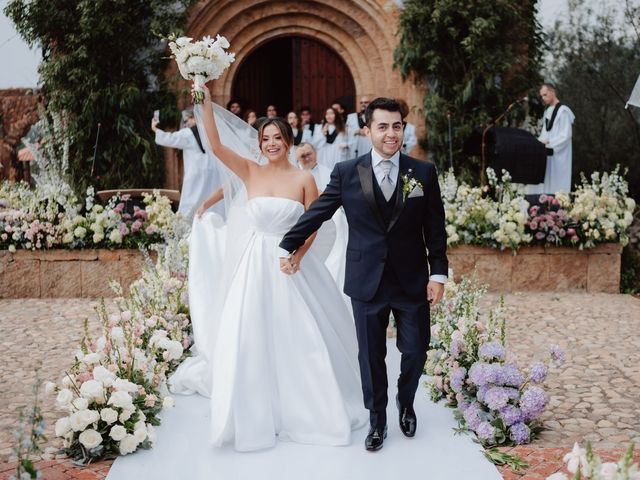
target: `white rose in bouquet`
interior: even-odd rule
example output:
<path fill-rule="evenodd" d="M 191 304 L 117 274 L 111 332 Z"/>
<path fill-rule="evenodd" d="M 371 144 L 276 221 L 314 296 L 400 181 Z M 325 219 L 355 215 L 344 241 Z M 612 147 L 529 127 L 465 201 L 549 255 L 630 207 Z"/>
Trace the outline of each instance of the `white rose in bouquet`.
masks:
<path fill-rule="evenodd" d="M 104 387 L 100 381 L 94 380 L 88 380 L 82 384 L 80 388 L 80 392 L 81 396 L 91 401 L 92 400 L 99 404 L 104 402 L 105 398 L 104 391 Z"/>
<path fill-rule="evenodd" d="M 93 370 L 93 376 L 95 380 L 100 382 L 106 387 L 112 386 L 116 376 L 106 368 L 101 365 L 97 365 Z"/>
<path fill-rule="evenodd" d="M 92 410 L 82 410 L 72 414 L 69 418 L 70 424 L 73 431 L 81 431 L 87 428 L 87 426 L 98 421 L 100 418 L 99 412 Z"/>
<path fill-rule="evenodd" d="M 129 409 L 133 409 L 132 397 L 125 391 L 117 391 L 112 393 L 109 399 L 108 404 L 118 408 Z"/>
<path fill-rule="evenodd" d="M 102 443 L 102 437 L 98 431 L 92 429 L 88 429 L 84 431 L 79 435 L 79 440 L 82 445 L 89 450 L 94 448 L 98 446 Z"/>
<path fill-rule="evenodd" d="M 149 442 L 150 442 L 152 447 L 154 446 L 156 439 L 156 433 L 155 428 L 150 424 L 146 424 L 147 430 L 147 438 Z"/>
<path fill-rule="evenodd" d="M 69 389 L 63 388 L 58 394 L 56 398 L 56 403 L 59 408 L 67 408 L 71 402 L 73 398 L 73 393 Z"/>
<path fill-rule="evenodd" d="M 110 425 L 110 424 L 115 423 L 118 419 L 118 412 L 115 410 L 111 408 L 105 408 L 101 410 L 100 415 L 101 419 L 106 423 Z"/>
<path fill-rule="evenodd" d="M 132 453 L 136 450 L 139 443 L 134 435 L 129 434 L 124 437 L 120 442 L 119 446 L 120 454 L 125 455 Z"/>
<path fill-rule="evenodd" d="M 57 388 L 57 385 L 53 382 L 48 381 L 45 385 L 45 394 L 48 395 L 52 395 L 56 392 Z"/>
<path fill-rule="evenodd" d="M 163 402 L 163 409 L 173 408 L 174 406 L 174 401 L 172 397 L 166 396 L 168 397 L 164 397 Z"/>
<path fill-rule="evenodd" d="M 144 426 L 144 421 L 143 423 L 143 428 L 139 428 L 134 430 L 134 434 L 133 434 L 135 438 L 138 443 L 142 443 L 147 437 L 147 433 L 146 426 Z"/>
<path fill-rule="evenodd" d="M 82 397 L 76 399 L 72 401 L 73 407 L 77 410 L 84 410 L 88 408 L 88 403 L 89 403 L 87 399 Z"/>
<path fill-rule="evenodd" d="M 135 411 L 132 406 L 132 408 L 128 408 L 123 410 L 120 414 L 119 417 L 119 421 L 123 423 L 127 421 Z"/>
<path fill-rule="evenodd" d="M 122 391 L 132 393 L 138 392 L 138 385 L 131 382 L 125 379 L 117 378 L 113 383 L 113 387 L 118 391 Z"/>
<path fill-rule="evenodd" d="M 88 364 L 90 365 L 99 363 L 102 359 L 102 355 L 98 353 L 91 353 L 86 355 L 85 354 L 83 361 Z"/>
<path fill-rule="evenodd" d="M 179 360 L 183 353 L 183 348 L 181 343 L 167 338 L 162 338 L 158 343 L 159 347 L 166 350 L 167 354 L 165 360 Z"/>
<path fill-rule="evenodd" d="M 70 424 L 69 417 L 62 417 L 56 421 L 54 428 L 55 434 L 58 437 L 63 437 L 72 430 Z"/>
<path fill-rule="evenodd" d="M 125 428 L 121 425 L 114 425 L 110 430 L 109 435 L 112 439 L 116 441 L 120 441 L 124 438 L 126 437 L 127 433 Z"/>

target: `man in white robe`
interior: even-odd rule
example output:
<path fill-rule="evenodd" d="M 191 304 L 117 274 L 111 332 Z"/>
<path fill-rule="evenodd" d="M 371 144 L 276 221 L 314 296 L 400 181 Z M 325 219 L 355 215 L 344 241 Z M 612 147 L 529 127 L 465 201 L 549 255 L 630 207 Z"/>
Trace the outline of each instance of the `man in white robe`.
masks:
<path fill-rule="evenodd" d="M 217 167 L 213 158 L 206 154 L 200 140 L 198 133 L 194 116 L 192 111 L 183 112 L 186 118 L 186 127 L 174 132 L 166 132 L 158 128 L 158 120 L 152 120 L 151 128 L 155 133 L 155 141 L 159 145 L 183 150 L 183 163 L 184 167 L 183 180 L 178 211 L 190 222 L 199 206 L 220 186 L 220 178 Z M 225 213 L 222 202 L 218 202 L 211 210 L 221 214 Z"/>
<path fill-rule="evenodd" d="M 538 140 L 554 151 L 553 155 L 547 157 L 544 184 L 528 185 L 527 194 L 554 194 L 558 192 L 570 192 L 572 185 L 571 181 L 572 165 L 572 127 L 575 117 L 572 111 L 566 105 L 562 105 L 557 97 L 556 89 L 552 84 L 544 83 L 540 90 L 540 95 L 543 102 L 547 107 L 544 114 L 542 131 Z"/>
<path fill-rule="evenodd" d="M 360 100 L 360 112 L 355 112 L 348 115 L 347 118 L 346 124 L 348 139 L 348 159 L 357 158 L 355 157 L 361 156 L 371 151 L 372 145 L 364 130 L 365 125 L 364 112 L 370 101 L 369 97 L 363 96 Z"/>

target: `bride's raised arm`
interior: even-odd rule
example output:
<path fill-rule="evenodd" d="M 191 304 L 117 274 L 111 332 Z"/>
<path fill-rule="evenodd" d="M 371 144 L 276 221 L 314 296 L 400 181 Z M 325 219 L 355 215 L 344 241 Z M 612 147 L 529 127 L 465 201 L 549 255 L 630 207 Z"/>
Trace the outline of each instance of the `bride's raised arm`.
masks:
<path fill-rule="evenodd" d="M 259 167 L 256 163 L 240 155 L 220 142 L 220 137 L 213 113 L 213 107 L 209 90 L 205 85 L 204 90 L 204 100 L 202 112 L 202 119 L 209 143 L 215 156 L 219 158 L 223 163 L 244 181 L 247 179 L 252 169 Z"/>

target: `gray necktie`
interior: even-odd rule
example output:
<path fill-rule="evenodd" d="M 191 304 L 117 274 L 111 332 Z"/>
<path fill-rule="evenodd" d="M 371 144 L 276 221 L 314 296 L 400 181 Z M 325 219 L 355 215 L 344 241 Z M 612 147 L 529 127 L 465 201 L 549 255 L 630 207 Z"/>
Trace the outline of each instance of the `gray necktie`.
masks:
<path fill-rule="evenodd" d="M 380 162 L 380 163 L 384 176 L 380 183 L 380 187 L 383 194 L 386 200 L 389 201 L 394 192 L 395 187 L 389 175 L 392 167 L 392 162 L 388 160 L 384 160 Z"/>

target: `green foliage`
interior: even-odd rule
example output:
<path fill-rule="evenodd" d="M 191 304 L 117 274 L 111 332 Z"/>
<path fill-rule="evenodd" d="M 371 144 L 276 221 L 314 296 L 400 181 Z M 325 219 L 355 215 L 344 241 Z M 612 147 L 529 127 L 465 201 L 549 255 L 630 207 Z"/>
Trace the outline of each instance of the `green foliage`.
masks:
<path fill-rule="evenodd" d="M 400 40 L 395 53 L 395 65 L 404 77 L 427 86 L 423 111 L 427 125 L 427 136 L 423 144 L 440 167 L 448 163 L 448 128 L 447 113 L 451 114 L 454 165 L 469 164 L 461 152 L 463 143 L 474 128 L 487 123 L 502 113 L 510 103 L 537 87 L 540 81 L 539 69 L 543 39 L 540 27 L 536 19 L 536 1 L 500 0 L 489 2 L 470 2 L 463 0 L 406 0 L 400 18 Z M 524 110 L 514 111 L 509 121 L 522 122 Z M 471 166 L 473 178 L 477 180 L 479 168 Z"/>
<path fill-rule="evenodd" d="M 11 0 L 3 11 L 14 23 L 19 33 L 29 44 L 41 46 L 43 57 L 39 70 L 48 112 L 66 112 L 71 142 L 70 169 L 76 191 L 83 191 L 89 183 L 101 188 L 154 187 L 161 182 L 163 170 L 162 151 L 154 143 L 150 125 L 153 109 L 162 109 L 162 118 L 178 120 L 174 95 L 169 93 L 161 73 L 165 70 L 167 59 L 163 58 L 165 45 L 158 33 L 180 30 L 185 20 L 185 11 L 195 0 L 82 0 L 71 2 L 63 0 Z M 93 177 L 91 171 L 98 124 L 101 124 Z"/>
<path fill-rule="evenodd" d="M 640 71 L 640 0 L 626 0 L 617 10 L 610 5 L 600 13 L 592 11 L 583 0 L 569 0 L 569 16 L 555 26 L 549 41 L 553 60 L 549 66 L 551 77 L 556 80 L 560 100 L 571 108 L 576 117 L 573 127 L 573 179 L 579 178 L 579 171 L 589 175 L 594 171 L 609 171 L 617 164 L 626 167 L 631 196 L 636 199 L 640 198 L 640 110 L 634 107 L 624 108 Z"/>

